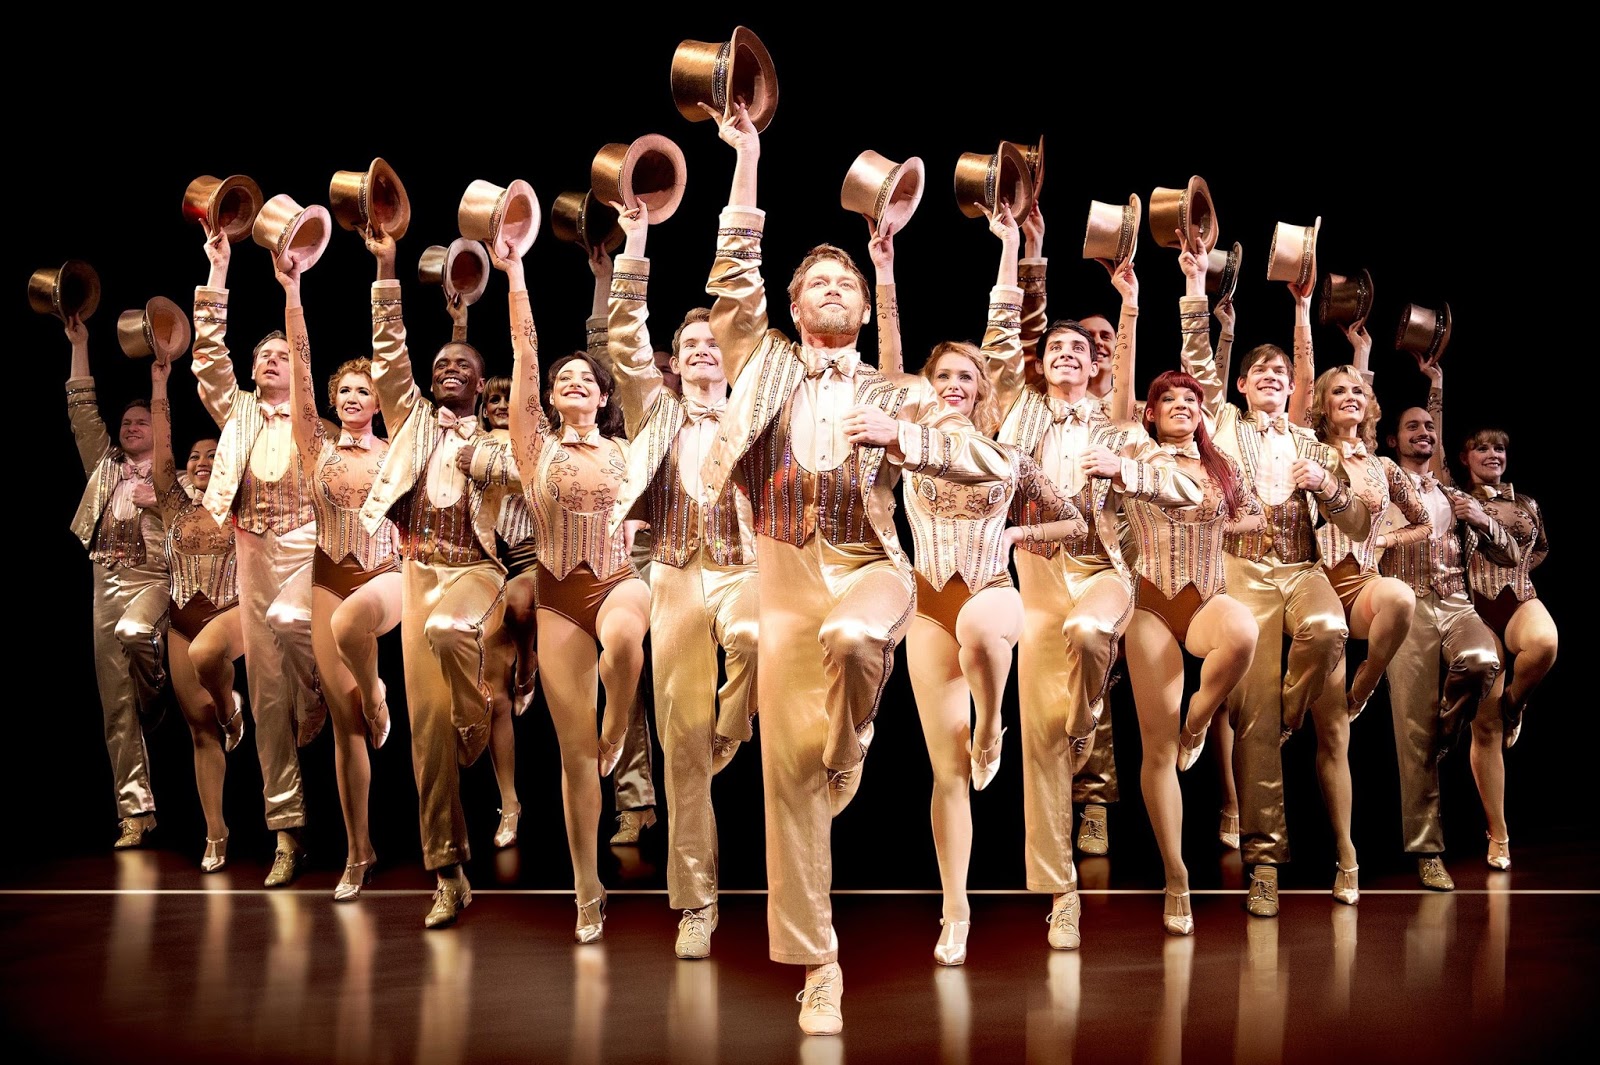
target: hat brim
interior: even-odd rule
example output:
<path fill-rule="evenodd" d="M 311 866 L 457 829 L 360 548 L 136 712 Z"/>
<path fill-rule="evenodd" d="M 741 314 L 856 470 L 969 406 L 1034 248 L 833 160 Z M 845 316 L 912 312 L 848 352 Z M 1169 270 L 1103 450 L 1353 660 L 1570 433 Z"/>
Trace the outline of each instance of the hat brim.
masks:
<path fill-rule="evenodd" d="M 1185 210 L 1187 215 L 1189 239 L 1191 243 L 1198 243 L 1207 254 L 1214 249 L 1220 237 L 1220 228 L 1208 185 L 1202 177 L 1195 175 L 1189 179 L 1185 189 Z"/>
<path fill-rule="evenodd" d="M 36 270 L 30 277 L 28 285 L 28 297 L 31 308 L 38 313 L 52 315 L 63 321 L 75 317 L 81 322 L 92 316 L 100 302 L 101 286 L 98 274 L 89 263 L 79 260 L 68 260 L 59 267 Z"/>
<path fill-rule="evenodd" d="M 658 134 L 647 134 L 626 145 L 610 144 L 602 148 L 591 163 L 591 190 L 603 206 L 614 200 L 631 209 L 645 203 L 650 224 L 666 221 L 676 212 L 683 199 L 686 183 L 686 160 L 680 147 L 669 138 Z"/>
<path fill-rule="evenodd" d="M 486 290 L 491 269 L 487 251 L 480 242 L 462 237 L 453 241 L 446 251 L 440 276 L 442 286 L 447 298 L 453 299 L 459 296 L 463 303 L 469 306 L 477 302 Z"/>
<path fill-rule="evenodd" d="M 926 167 L 921 157 L 912 156 L 901 163 L 880 192 L 875 210 L 874 224 L 880 231 L 887 225 L 896 233 L 902 231 L 916 212 L 926 188 Z"/>
<path fill-rule="evenodd" d="M 775 68 L 769 52 L 755 33 L 743 26 L 736 26 L 729 40 L 726 81 L 728 105 L 742 97 L 745 101 L 751 121 L 758 132 L 763 132 L 772 121 L 778 101 L 778 85 Z"/>

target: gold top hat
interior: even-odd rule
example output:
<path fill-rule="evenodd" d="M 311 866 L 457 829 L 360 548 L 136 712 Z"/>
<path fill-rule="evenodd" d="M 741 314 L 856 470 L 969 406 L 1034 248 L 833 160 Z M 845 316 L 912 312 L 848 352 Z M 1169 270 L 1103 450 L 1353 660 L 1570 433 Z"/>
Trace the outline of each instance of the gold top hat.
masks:
<path fill-rule="evenodd" d="M 774 114 L 778 99 L 778 83 L 770 54 L 753 32 L 741 26 L 735 28 L 729 41 L 718 43 L 684 40 L 677 46 L 672 59 L 670 81 L 674 102 L 681 114 L 691 121 L 703 121 L 711 118 L 698 105 L 704 102 L 720 113 L 728 111 L 734 101 L 743 99 L 757 132 L 764 131 Z"/>
<path fill-rule="evenodd" d="M 591 165 L 591 188 L 596 199 L 603 205 L 617 200 L 632 209 L 641 201 L 647 206 L 650 224 L 661 222 L 671 217 L 682 201 L 686 179 L 686 162 L 681 149 L 665 136 L 651 134 L 640 137 L 629 144 L 614 143 L 605 145 L 595 156 Z"/>
<path fill-rule="evenodd" d="M 476 179 L 468 186 L 458 207 L 458 223 L 461 234 L 470 239 L 483 241 L 501 256 L 511 252 L 518 257 L 525 255 L 536 239 L 542 218 L 538 201 L 533 189 L 526 181 L 517 178 L 504 188 L 482 179 Z"/>
<path fill-rule="evenodd" d="M 58 268 L 42 268 L 33 272 L 28 283 L 28 298 L 30 306 L 37 313 L 54 315 L 64 322 L 72 316 L 83 322 L 90 318 L 98 306 L 102 286 L 97 273 L 89 263 L 77 260 L 68 260 Z"/>
<path fill-rule="evenodd" d="M 1441 358 L 1449 342 L 1453 324 L 1450 306 L 1446 302 L 1442 313 L 1410 302 L 1402 312 L 1396 337 L 1397 350 L 1419 353 L 1426 358 Z"/>
<path fill-rule="evenodd" d="M 1280 221 L 1276 224 L 1269 250 L 1268 280 L 1287 282 L 1301 286 L 1309 284 L 1316 270 L 1316 246 L 1322 220 L 1319 215 L 1312 226 L 1295 226 Z"/>
<path fill-rule="evenodd" d="M 925 187 L 925 167 L 921 158 L 913 156 L 902 163 L 897 163 L 872 150 L 865 150 L 857 157 L 846 174 L 841 191 L 841 204 L 844 209 L 862 214 L 880 230 L 887 222 L 896 233 L 903 229 L 918 207 Z"/>
<path fill-rule="evenodd" d="M 249 236 L 255 219 L 263 204 L 263 195 L 257 183 L 247 176 L 234 175 L 222 180 L 210 175 L 202 175 L 191 182 L 185 192 L 183 202 L 183 214 L 189 220 L 206 222 L 211 230 L 222 229 L 230 242 L 236 243 Z"/>
<path fill-rule="evenodd" d="M 955 171 L 955 194 L 962 213 L 969 217 L 982 217 L 996 208 L 1001 200 L 1009 202 L 1013 217 L 1019 221 L 1031 210 L 1034 193 L 1027 165 L 1022 153 L 1009 143 L 1002 142 L 995 154 L 963 153 L 958 159 Z"/>
<path fill-rule="evenodd" d="M 1027 167 L 1031 181 L 1034 201 L 1037 201 L 1042 192 L 1044 173 L 1044 137 L 1042 133 L 1034 145 L 1005 141 L 1001 142 L 1017 149 L 1022 156 Z"/>
<path fill-rule="evenodd" d="M 1213 297 L 1214 303 L 1220 303 L 1233 295 L 1238 281 L 1241 256 L 1241 247 L 1238 242 L 1234 242 L 1230 251 L 1224 252 L 1217 248 L 1208 253 L 1205 286 L 1207 295 Z"/>
<path fill-rule="evenodd" d="M 1191 244 L 1197 240 L 1208 254 L 1215 247 L 1220 236 L 1220 228 L 1206 182 L 1200 176 L 1192 176 L 1183 189 L 1157 188 L 1151 193 L 1148 218 L 1152 236 L 1159 246 L 1176 249 L 1181 247 L 1175 231 L 1180 230 L 1186 233 Z"/>
<path fill-rule="evenodd" d="M 131 358 L 146 358 L 154 356 L 164 363 L 188 349 L 191 338 L 191 327 L 187 312 L 174 302 L 164 297 L 154 297 L 142 308 L 126 310 L 119 316 L 117 324 L 118 341 L 124 353 Z"/>
<path fill-rule="evenodd" d="M 1109 269 L 1113 269 L 1133 256 L 1136 250 L 1142 203 L 1137 194 L 1131 194 L 1126 205 L 1110 204 L 1092 200 L 1087 222 L 1082 258 L 1097 259 Z"/>
<path fill-rule="evenodd" d="M 1374 293 L 1370 272 L 1363 268 L 1360 274 L 1352 277 L 1330 272 L 1322 281 L 1319 305 L 1319 324 L 1348 324 L 1353 325 L 1364 322 L 1370 314 L 1373 305 Z"/>
<path fill-rule="evenodd" d="M 282 267 L 297 262 L 302 270 L 308 269 L 318 261 L 325 250 L 331 233 L 331 219 L 326 208 L 318 204 L 303 208 L 287 194 L 280 194 L 268 199 L 257 216 L 252 231 L 254 241 L 272 252 L 275 262 Z"/>
<path fill-rule="evenodd" d="M 485 292 L 490 272 L 490 263 L 485 249 L 478 241 L 458 237 L 450 246 L 431 246 L 425 249 L 419 262 L 418 277 L 421 283 L 441 285 L 447 298 L 452 299 L 459 297 L 465 305 L 473 305 Z"/>
<path fill-rule="evenodd" d="M 330 182 L 329 202 L 334 217 L 342 228 L 353 230 L 369 227 L 398 239 L 404 235 L 409 225 L 411 211 L 408 197 L 398 175 L 382 158 L 375 158 L 366 171 L 337 171 Z"/>
<path fill-rule="evenodd" d="M 557 196 L 552 206 L 552 231 L 559 240 L 579 245 L 586 253 L 602 245 L 607 252 L 613 252 L 624 243 L 625 235 L 619 224 L 616 211 L 592 192 L 567 191 Z"/>

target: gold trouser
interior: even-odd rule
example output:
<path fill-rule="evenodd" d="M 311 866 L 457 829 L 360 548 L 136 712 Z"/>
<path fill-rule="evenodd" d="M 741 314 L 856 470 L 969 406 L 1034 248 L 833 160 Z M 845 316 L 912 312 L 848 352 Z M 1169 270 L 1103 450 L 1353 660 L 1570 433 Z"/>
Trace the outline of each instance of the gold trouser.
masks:
<path fill-rule="evenodd" d="M 418 791 L 420 828 L 425 867 L 432 870 L 469 859 L 470 853 L 459 785 L 457 721 L 480 721 L 489 711 L 491 696 L 486 649 L 503 621 L 503 574 L 493 561 L 485 560 L 463 566 L 408 561 L 404 563 L 402 638 L 406 699 L 410 718 L 413 767 Z"/>
<path fill-rule="evenodd" d="M 1091 728 L 1093 703 L 1103 697 L 1117 642 L 1131 617 L 1132 590 L 1114 567 L 1086 563 L 1062 551 L 1050 560 L 1021 550 L 1014 555 L 1025 617 L 1018 653 L 1019 714 L 1023 748 L 1025 859 L 1027 886 L 1030 891 L 1057 893 L 1077 888 L 1072 842 L 1073 788 L 1069 731 L 1080 736 Z M 1079 603 L 1093 590 L 1100 607 L 1079 609 Z"/>
<path fill-rule="evenodd" d="M 760 611 L 757 690 L 763 724 L 762 759 L 769 900 L 769 956 L 776 962 L 815 965 L 837 960 L 837 939 L 831 922 L 831 812 L 827 770 L 852 768 L 862 757 L 857 730 L 872 720 L 892 666 L 894 649 L 909 627 L 914 605 L 913 582 L 888 559 L 879 545 L 831 545 L 817 534 L 801 549 L 762 535 L 758 539 Z"/>
<path fill-rule="evenodd" d="M 1247 867 L 1256 863 L 1282 864 L 1289 861 L 1280 740 L 1285 723 L 1300 723 L 1342 661 L 1348 630 L 1344 608 L 1319 562 L 1279 563 L 1271 558 L 1258 562 L 1224 554 L 1226 592 L 1249 608 L 1260 630 L 1250 672 L 1228 697 L 1225 706 L 1235 731 L 1233 766 L 1240 807 L 1241 858 Z M 1285 634 L 1292 638 L 1285 668 L 1282 641 Z"/>
<path fill-rule="evenodd" d="M 312 564 L 316 542 L 316 523 L 308 523 L 285 534 L 254 534 L 241 529 L 236 534 L 239 599 L 251 712 L 255 722 L 255 742 L 262 773 L 267 828 L 279 831 L 305 825 L 305 813 L 297 745 L 296 712 L 310 706 L 319 696 L 311 634 L 312 600 Z"/>
<path fill-rule="evenodd" d="M 1400 783 L 1405 852 L 1430 855 L 1444 853 L 1436 750 L 1439 727 L 1458 719 L 1464 730 L 1499 673 L 1500 663 L 1492 633 L 1476 612 L 1467 594 L 1461 591 L 1443 600 L 1432 591 L 1418 596 L 1411 629 L 1387 669 Z M 1447 667 L 1441 696 L 1441 662 Z"/>
<path fill-rule="evenodd" d="M 717 900 L 718 839 L 711 795 L 713 741 L 724 720 L 737 719 L 744 731 L 732 738 L 749 739 L 749 714 L 756 663 L 759 594 L 754 567 L 721 568 L 699 549 L 682 568 L 656 563 L 652 568 L 651 644 L 658 734 L 663 748 L 668 809 L 668 904 L 675 909 L 699 909 Z M 725 648 L 727 681 L 718 692 L 718 647 Z"/>
<path fill-rule="evenodd" d="M 148 755 L 140 714 L 153 701 L 163 682 L 163 647 L 170 597 L 166 567 L 147 564 L 109 568 L 93 563 L 93 625 L 96 680 L 102 708 L 105 740 L 111 763 L 119 819 L 155 811 L 155 805 L 149 779 Z"/>
<path fill-rule="evenodd" d="M 1101 718 L 1095 729 L 1095 741 L 1088 760 L 1073 781 L 1073 801 L 1079 804 L 1105 804 L 1117 802 L 1120 797 L 1117 778 L 1109 691 Z"/>

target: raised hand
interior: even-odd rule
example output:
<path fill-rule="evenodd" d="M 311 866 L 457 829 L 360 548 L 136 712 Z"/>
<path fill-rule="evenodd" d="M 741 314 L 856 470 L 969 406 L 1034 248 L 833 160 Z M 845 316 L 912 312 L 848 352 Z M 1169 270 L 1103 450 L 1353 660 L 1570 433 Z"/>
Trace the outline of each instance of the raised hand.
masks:
<path fill-rule="evenodd" d="M 759 155 L 760 147 L 759 134 L 749 116 L 747 106 L 743 100 L 735 100 L 727 110 L 720 113 L 704 102 L 699 103 L 700 108 L 718 123 L 719 137 L 741 154 Z"/>
<path fill-rule="evenodd" d="M 87 329 L 83 322 L 74 314 L 66 318 L 64 332 L 74 348 L 87 344 Z"/>
<path fill-rule="evenodd" d="M 895 255 L 893 243 L 894 231 L 893 224 L 887 222 L 880 228 L 869 219 L 869 230 L 872 234 L 868 245 L 869 257 L 880 276 L 886 271 L 892 271 Z"/>
<path fill-rule="evenodd" d="M 1022 229 L 1014 216 L 1009 202 L 1002 200 L 993 211 L 988 212 L 987 217 L 990 231 L 1003 242 L 1017 243 Z"/>
<path fill-rule="evenodd" d="M 1214 309 L 1214 314 L 1220 324 L 1222 333 L 1232 336 L 1234 330 L 1236 317 L 1231 294 L 1229 296 L 1219 301 Z"/>
<path fill-rule="evenodd" d="M 204 247 L 205 254 L 212 268 L 226 272 L 231 256 L 231 244 L 224 230 L 211 228 L 209 221 L 202 220 L 202 226 L 206 236 Z"/>
<path fill-rule="evenodd" d="M 1037 197 L 1021 224 L 1021 229 L 1026 241 L 1025 251 L 1029 258 L 1041 257 L 1045 228 L 1045 223 Z"/>

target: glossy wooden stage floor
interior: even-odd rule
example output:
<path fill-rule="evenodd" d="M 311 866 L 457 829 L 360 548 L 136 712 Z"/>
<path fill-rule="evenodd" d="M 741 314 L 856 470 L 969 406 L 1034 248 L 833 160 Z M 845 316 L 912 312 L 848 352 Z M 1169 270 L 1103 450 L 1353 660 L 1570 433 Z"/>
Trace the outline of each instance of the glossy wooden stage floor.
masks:
<path fill-rule="evenodd" d="M 1397 872 L 1364 883 L 1359 907 L 1336 905 L 1324 890 L 1285 891 L 1278 920 L 1252 919 L 1242 911 L 1237 854 L 1223 858 L 1222 887 L 1194 895 L 1196 936 L 1174 939 L 1160 930 L 1161 893 L 1115 886 L 1109 859 L 1084 859 L 1083 949 L 1056 953 L 1044 944 L 1046 900 L 1021 893 L 976 893 L 969 964 L 945 969 L 932 962 L 940 904 L 936 893 L 840 893 L 834 897 L 845 982 L 843 1037 L 805 1039 L 795 1024 L 801 969 L 767 961 L 764 894 L 725 894 L 711 960 L 686 962 L 672 955 L 676 916 L 659 892 L 614 890 L 602 944 L 573 945 L 574 904 L 569 894 L 519 890 L 515 850 L 474 864 L 475 901 L 455 930 L 424 932 L 430 884 L 421 871 L 387 869 L 358 903 L 332 904 L 333 871 L 310 872 L 288 890 L 262 891 L 263 862 L 237 859 L 224 873 L 202 877 L 189 856 L 157 850 L 68 859 L 7 877 L 0 898 L 6 1047 L 12 1060 L 94 1062 L 789 1062 L 1311 1062 L 1538 1060 L 1580 1035 L 1600 977 L 1600 898 L 1594 849 L 1547 845 L 1514 852 L 1518 866 L 1501 874 L 1458 857 L 1454 894 L 1428 893 Z"/>

